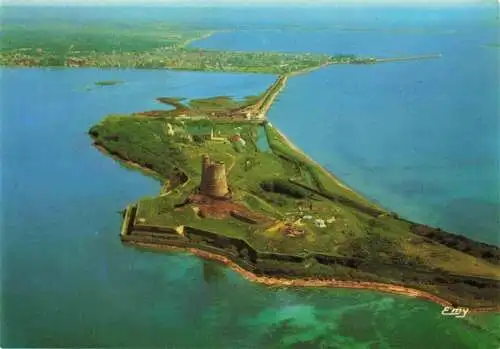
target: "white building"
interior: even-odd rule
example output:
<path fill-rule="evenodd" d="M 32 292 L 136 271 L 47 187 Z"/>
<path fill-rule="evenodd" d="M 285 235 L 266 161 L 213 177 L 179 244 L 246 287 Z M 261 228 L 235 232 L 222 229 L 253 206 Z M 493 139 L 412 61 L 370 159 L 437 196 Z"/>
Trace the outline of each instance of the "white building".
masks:
<path fill-rule="evenodd" d="M 333 216 L 325 221 L 329 224 L 330 224 L 336 221 L 336 217 Z"/>
<path fill-rule="evenodd" d="M 171 124 L 170 123 L 166 123 L 168 124 L 166 125 L 168 129 L 167 132 L 168 135 L 171 136 L 175 135 L 175 133 Z"/>
<path fill-rule="evenodd" d="M 326 227 L 325 221 L 322 219 L 316 219 L 314 222 L 314 223 L 317 227 L 322 228 Z"/>

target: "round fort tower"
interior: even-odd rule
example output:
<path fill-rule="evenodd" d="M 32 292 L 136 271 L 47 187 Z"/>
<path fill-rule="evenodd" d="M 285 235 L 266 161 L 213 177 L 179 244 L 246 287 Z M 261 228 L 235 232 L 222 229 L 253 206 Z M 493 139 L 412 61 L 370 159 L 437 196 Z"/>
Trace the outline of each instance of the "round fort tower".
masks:
<path fill-rule="evenodd" d="M 226 174 L 225 164 L 221 161 L 215 162 L 210 161 L 209 156 L 205 154 L 202 158 L 202 176 L 200 186 L 200 194 L 215 198 L 221 198 L 226 196 L 229 191 L 227 183 Z"/>
<path fill-rule="evenodd" d="M 206 190 L 207 184 L 207 179 L 208 181 L 207 175 L 207 171 L 210 165 L 210 159 L 208 155 L 206 154 L 205 153 L 202 157 L 201 171 L 201 175 L 200 192 L 202 193 Z"/>

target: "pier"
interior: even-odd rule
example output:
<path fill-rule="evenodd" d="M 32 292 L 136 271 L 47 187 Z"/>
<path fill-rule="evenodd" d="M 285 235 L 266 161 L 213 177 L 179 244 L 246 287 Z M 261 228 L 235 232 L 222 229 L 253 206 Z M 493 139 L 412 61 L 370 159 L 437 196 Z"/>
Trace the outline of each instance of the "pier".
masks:
<path fill-rule="evenodd" d="M 438 54 L 419 55 L 413 56 L 400 57 L 386 58 L 376 58 L 375 63 L 396 62 L 410 61 L 417 60 L 432 59 L 441 58 L 442 54 L 440 53 Z"/>

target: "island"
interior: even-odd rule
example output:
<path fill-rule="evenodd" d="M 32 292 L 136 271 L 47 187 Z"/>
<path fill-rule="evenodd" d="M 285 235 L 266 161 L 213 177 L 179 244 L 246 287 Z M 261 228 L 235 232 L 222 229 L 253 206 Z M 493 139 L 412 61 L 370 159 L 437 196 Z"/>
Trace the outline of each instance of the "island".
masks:
<path fill-rule="evenodd" d="M 123 81 L 119 80 L 104 80 L 102 81 L 98 81 L 93 84 L 96 86 L 113 86 L 118 85 L 124 83 Z"/>
<path fill-rule="evenodd" d="M 500 310 L 499 288 L 500 264 L 500 249 L 496 246 L 474 241 L 468 238 L 404 219 L 362 197 L 301 151 L 267 120 L 266 114 L 278 94 L 284 89 L 291 74 L 277 76 L 276 82 L 260 94 L 238 100 L 225 95 L 191 101 L 181 97 L 157 97 L 167 108 L 125 115 L 110 115 L 89 129 L 89 134 L 98 149 L 125 165 L 139 170 L 163 183 L 159 196 L 142 199 L 124 209 L 120 237 L 124 244 L 142 248 L 162 250 L 182 250 L 226 264 L 250 280 L 268 285 L 284 286 L 343 287 L 375 290 L 423 298 L 445 306 L 466 307 L 475 312 Z"/>

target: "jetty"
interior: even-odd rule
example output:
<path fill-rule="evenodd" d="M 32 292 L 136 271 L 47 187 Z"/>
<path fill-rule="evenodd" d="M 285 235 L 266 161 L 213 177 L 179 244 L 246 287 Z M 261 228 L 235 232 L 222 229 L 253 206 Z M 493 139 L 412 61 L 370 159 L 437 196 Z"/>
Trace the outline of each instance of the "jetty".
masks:
<path fill-rule="evenodd" d="M 384 58 L 377 58 L 375 59 L 375 63 L 396 62 L 410 61 L 417 60 L 432 59 L 441 58 L 442 54 L 440 53 L 438 54 L 419 55 L 411 56 L 400 57 Z"/>

